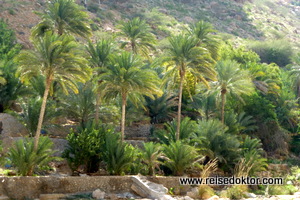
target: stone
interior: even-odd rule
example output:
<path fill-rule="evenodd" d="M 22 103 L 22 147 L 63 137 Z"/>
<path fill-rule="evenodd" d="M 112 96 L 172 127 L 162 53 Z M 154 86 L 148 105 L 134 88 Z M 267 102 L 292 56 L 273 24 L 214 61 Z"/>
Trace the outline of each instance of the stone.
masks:
<path fill-rule="evenodd" d="M 185 200 L 192 200 L 194 199 L 188 196 L 186 196 L 182 199 Z"/>
<path fill-rule="evenodd" d="M 295 192 L 297 193 L 294 193 L 295 198 L 299 198 L 300 200 L 300 192 Z"/>
<path fill-rule="evenodd" d="M 6 196 L 0 196 L 0 200 L 10 200 L 10 198 Z"/>
<path fill-rule="evenodd" d="M 219 200 L 219 196 L 215 195 L 213 196 L 206 200 Z"/>
<path fill-rule="evenodd" d="M 39 199 L 42 200 L 58 200 L 65 197 L 67 195 L 63 194 L 41 194 Z"/>
<path fill-rule="evenodd" d="M 9 114 L 5 113 L 0 113 L 0 120 L 2 123 L 2 132 L 0 136 L 0 140 L 1 139 L 9 137 L 20 137 L 28 135 L 29 133 L 25 126 L 19 122 L 16 118 Z"/>
<path fill-rule="evenodd" d="M 253 193 L 246 193 L 246 196 L 250 198 L 256 198 L 256 195 Z"/>
<path fill-rule="evenodd" d="M 98 199 L 104 199 L 105 196 L 105 192 L 104 192 L 99 189 L 98 189 L 94 191 L 93 190 L 92 196 L 93 198 Z"/>
<path fill-rule="evenodd" d="M 131 179 L 133 182 L 133 187 L 136 191 L 137 194 L 143 194 L 142 198 L 143 197 L 151 198 L 161 200 L 173 200 L 174 198 L 169 195 L 167 195 L 168 189 L 162 185 L 148 181 L 145 177 L 141 176 L 132 176 Z"/>
<path fill-rule="evenodd" d="M 192 197 L 190 198 L 197 199 L 199 196 L 199 192 L 197 187 L 193 188 L 192 189 L 192 190 L 188 192 L 187 191 L 187 196 Z"/>

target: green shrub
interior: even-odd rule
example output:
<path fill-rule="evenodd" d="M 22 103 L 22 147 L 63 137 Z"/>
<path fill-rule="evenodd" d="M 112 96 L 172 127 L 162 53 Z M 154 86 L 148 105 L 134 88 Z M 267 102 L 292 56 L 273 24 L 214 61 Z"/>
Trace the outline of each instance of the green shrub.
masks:
<path fill-rule="evenodd" d="M 113 175 L 120 175 L 125 174 L 125 173 L 130 171 L 132 166 L 135 164 L 134 162 L 137 157 L 137 152 L 133 146 L 123 142 L 121 142 L 120 135 L 121 134 L 109 133 L 111 134 L 106 134 L 105 141 L 104 161 L 106 162 L 108 172 Z"/>
<path fill-rule="evenodd" d="M 298 190 L 295 186 L 291 185 L 272 185 L 270 186 L 269 187 L 269 191 L 268 189 L 269 195 L 291 195 L 298 191 Z"/>
<path fill-rule="evenodd" d="M 250 47 L 250 49 L 257 53 L 260 57 L 261 61 L 262 62 L 270 64 L 271 63 L 275 63 L 281 67 L 283 67 L 290 63 L 291 63 L 291 56 L 293 55 L 293 51 L 292 47 L 289 43 L 288 41 L 282 40 L 276 40 L 272 41 L 254 42 Z"/>
<path fill-rule="evenodd" d="M 211 159 L 217 158 L 219 162 L 220 167 L 227 170 L 233 168 L 236 161 L 240 156 L 239 152 L 240 148 L 239 147 L 240 143 L 236 135 L 233 135 L 227 132 L 228 128 L 222 124 L 219 120 L 215 119 L 211 119 L 207 120 L 197 121 L 198 126 L 195 138 L 191 140 L 192 144 L 197 146 L 202 154 L 205 155 Z"/>
<path fill-rule="evenodd" d="M 8 157 L 10 160 L 13 166 L 17 169 L 17 173 L 20 175 L 25 176 L 29 176 L 33 175 L 34 171 L 34 170 L 47 166 L 49 162 L 53 161 L 54 160 L 58 160 L 58 158 L 52 156 L 55 151 L 52 150 L 53 144 L 53 142 L 47 137 L 40 137 L 40 138 L 37 151 L 34 151 L 34 138 L 27 138 L 16 141 L 14 147 L 10 148 L 8 155 Z"/>
<path fill-rule="evenodd" d="M 185 144 L 181 141 L 175 141 L 177 142 L 172 142 L 168 145 L 164 145 L 163 151 L 165 160 L 164 165 L 170 169 L 172 171 L 173 175 L 180 176 L 181 176 L 185 173 L 188 168 L 200 167 L 199 161 L 200 163 L 200 161 L 203 157 L 198 154 L 195 147 Z"/>
<path fill-rule="evenodd" d="M 171 122 L 165 123 L 165 130 L 159 130 L 154 133 L 155 135 L 161 143 L 168 144 L 169 144 L 176 141 L 176 136 L 177 120 L 175 119 Z M 185 118 L 181 120 L 180 127 L 180 140 L 189 140 L 195 133 L 197 129 L 196 122 L 192 120 L 188 117 L 185 117 Z"/>
<path fill-rule="evenodd" d="M 94 172 L 98 171 L 100 161 L 103 160 L 103 157 L 105 137 L 106 134 L 113 134 L 113 130 L 103 125 L 98 127 L 92 126 L 94 125 L 90 125 L 82 129 L 77 132 L 72 131 L 67 137 L 69 144 L 67 149 L 63 152 L 63 156 L 68 160 L 70 167 L 75 171 L 80 165 L 84 165 L 84 172 Z"/>
<path fill-rule="evenodd" d="M 248 189 L 246 185 L 234 185 L 232 186 L 231 186 L 225 191 L 221 193 L 221 196 L 224 197 L 231 199 L 243 199 L 245 197 L 245 193 L 249 190 Z"/>
<path fill-rule="evenodd" d="M 161 148 L 159 145 L 152 142 L 148 142 L 150 143 L 144 143 L 143 150 L 141 151 L 142 155 L 142 161 L 146 164 L 147 168 L 148 174 L 153 176 L 154 174 L 155 176 L 155 168 L 159 168 L 159 163 L 160 163 L 158 159 L 162 156 Z"/>

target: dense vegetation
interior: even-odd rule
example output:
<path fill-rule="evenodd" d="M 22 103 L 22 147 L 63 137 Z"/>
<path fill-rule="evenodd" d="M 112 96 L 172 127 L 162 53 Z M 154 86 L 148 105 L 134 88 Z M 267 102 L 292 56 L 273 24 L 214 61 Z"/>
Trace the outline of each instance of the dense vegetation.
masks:
<path fill-rule="evenodd" d="M 298 156 L 300 150 L 299 141 L 300 54 L 292 45 L 282 40 L 258 42 L 248 46 L 237 47 L 226 40 L 222 40 L 218 33 L 210 23 L 203 21 L 181 27 L 178 33 L 165 32 L 165 38 L 156 39 L 152 26 L 159 26 L 164 20 L 152 21 L 151 27 L 144 18 L 137 17 L 119 22 L 117 32 L 93 32 L 90 26 L 88 16 L 83 9 L 71 0 L 53 0 L 46 4 L 48 10 L 41 14 L 41 21 L 31 30 L 32 49 L 22 49 L 16 42 L 15 37 L 4 21 L 0 21 L 0 68 L 1 72 L 0 87 L 0 107 L 2 112 L 15 113 L 28 129 L 35 140 L 31 138 L 19 141 L 9 152 L 7 157 L 20 175 L 32 175 L 38 167 L 44 166 L 49 160 L 51 141 L 39 135 L 48 127 L 55 124 L 56 117 L 63 117 L 76 123 L 79 128 L 70 131 L 67 137 L 70 146 L 63 154 L 74 171 L 83 165 L 82 173 L 96 172 L 101 168 L 114 175 L 139 173 L 153 175 L 158 173 L 168 175 L 200 174 L 208 164 L 214 163 L 226 174 L 255 175 L 267 168 L 267 158 L 281 161 Z M 140 148 L 134 147 L 126 142 L 126 126 L 131 122 L 153 123 L 152 137 Z M 13 106 L 21 103 L 22 112 L 16 112 Z M 231 187 L 235 191 L 244 189 Z M 246 166 L 246 171 L 238 170 Z"/>

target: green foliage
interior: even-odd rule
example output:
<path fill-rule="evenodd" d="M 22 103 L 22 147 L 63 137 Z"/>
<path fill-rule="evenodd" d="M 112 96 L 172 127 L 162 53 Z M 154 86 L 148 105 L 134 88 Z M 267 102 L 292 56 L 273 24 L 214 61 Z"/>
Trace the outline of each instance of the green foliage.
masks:
<path fill-rule="evenodd" d="M 228 188 L 227 189 L 227 190 L 222 193 L 221 196 L 224 197 L 231 199 L 243 199 L 246 195 L 246 193 L 248 190 L 246 185 L 236 185 L 232 186 Z"/>
<path fill-rule="evenodd" d="M 293 195 L 294 193 L 298 191 L 297 187 L 296 187 L 292 185 L 272 185 L 270 186 L 269 187 L 269 195 Z"/>
<path fill-rule="evenodd" d="M 243 157 L 245 160 L 246 165 L 249 167 L 249 174 L 247 175 L 251 176 L 255 175 L 257 172 L 264 171 L 267 169 L 267 159 L 263 158 L 262 155 L 263 152 L 262 145 L 259 139 L 254 138 L 252 139 L 248 136 L 246 136 L 242 142 L 240 148 L 242 149 L 241 153 Z"/>
<path fill-rule="evenodd" d="M 113 134 L 113 130 L 103 125 L 96 127 L 92 124 L 82 129 L 78 132 L 73 131 L 67 136 L 68 144 L 68 148 L 64 151 L 63 155 L 68 161 L 72 169 L 75 170 L 81 165 L 84 165 L 84 172 L 94 172 L 98 171 L 100 161 L 104 159 L 104 148 L 105 138 L 107 134 Z"/>
<path fill-rule="evenodd" d="M 142 160 L 145 165 L 146 165 L 148 170 L 148 174 L 152 176 L 155 175 L 155 169 L 158 169 L 160 163 L 158 159 L 160 158 L 162 154 L 161 147 L 159 144 L 156 144 L 152 142 L 147 142 L 149 143 L 144 143 L 144 147 L 141 152 L 142 156 Z"/>
<path fill-rule="evenodd" d="M 88 13 L 84 12 L 82 7 L 81 7 L 72 0 L 52 0 L 47 3 L 47 10 L 43 13 L 37 13 L 41 16 L 42 20 L 39 24 L 34 27 L 32 33 L 33 36 L 39 36 L 44 35 L 47 31 L 51 31 L 55 32 L 59 35 L 66 34 L 74 34 L 86 38 L 90 37 L 91 31 L 89 25 Z"/>
<path fill-rule="evenodd" d="M 141 19 L 137 17 L 127 22 L 122 22 L 119 26 L 121 32 L 119 33 L 121 37 L 123 37 L 127 40 L 122 43 L 121 48 L 123 48 L 127 46 L 134 54 L 139 54 L 144 56 L 149 58 L 149 54 L 150 50 L 155 50 L 154 43 L 155 45 L 156 41 L 155 36 L 151 33 L 151 29 L 149 25 L 147 24 L 145 20 L 141 20 Z"/>
<path fill-rule="evenodd" d="M 63 103 L 62 104 L 64 112 L 66 115 L 75 121 L 79 122 L 82 126 L 85 126 L 89 121 L 93 119 L 94 115 L 93 117 L 95 106 L 95 94 L 93 88 L 93 83 L 89 82 L 85 84 L 79 84 L 78 87 L 78 93 L 71 92 L 70 94 L 63 99 Z"/>
<path fill-rule="evenodd" d="M 47 166 L 50 161 L 57 160 L 57 158 L 53 157 L 53 155 L 54 151 L 52 150 L 53 144 L 53 142 L 47 137 L 40 137 L 40 141 L 39 142 L 37 151 L 34 151 L 34 142 L 33 138 L 27 138 L 18 140 L 13 147 L 9 149 L 8 157 L 11 161 L 12 165 L 16 168 L 19 175 L 25 176 L 29 176 L 33 175 L 35 169 L 40 168 Z"/>
<path fill-rule="evenodd" d="M 106 163 L 108 172 L 112 175 L 122 175 L 130 171 L 132 166 L 134 164 L 136 157 L 137 152 L 134 147 L 130 145 L 120 141 L 120 134 L 110 133 L 106 135 L 105 141 L 104 156 L 104 160 Z"/>
<path fill-rule="evenodd" d="M 145 108 L 146 106 L 147 110 L 147 113 L 151 119 L 151 123 L 155 123 L 156 124 L 165 122 L 174 118 L 176 113 L 174 112 L 174 108 L 176 105 L 175 97 L 167 93 L 164 93 L 163 95 L 159 97 L 155 96 L 155 99 L 152 99 L 148 97 L 145 98 L 146 102 Z"/>
<path fill-rule="evenodd" d="M 172 142 L 168 145 L 164 145 L 163 151 L 164 157 L 165 158 L 164 165 L 170 169 L 175 176 L 181 176 L 185 173 L 187 169 L 196 167 L 200 167 L 200 166 L 199 162 L 204 158 L 198 154 L 196 148 L 186 144 L 179 140 L 180 141 Z"/>
<path fill-rule="evenodd" d="M 257 53 L 260 57 L 261 61 L 269 64 L 271 63 L 275 63 L 281 67 L 283 67 L 290 63 L 291 63 L 291 56 L 293 55 L 293 51 L 292 47 L 288 41 L 284 40 L 276 40 L 272 41 L 254 42 L 250 45 L 250 49 Z"/>
<path fill-rule="evenodd" d="M 5 156 L 2 145 L 2 141 L 0 141 L 0 166 L 4 166 L 3 165 L 5 161 Z"/>
<path fill-rule="evenodd" d="M 18 50 L 20 47 L 14 43 L 16 43 L 16 38 L 14 33 L 13 30 L 9 29 L 8 25 L 6 23 L 3 19 L 0 19 L 0 60 L 5 59 L 3 58 L 7 58 L 11 57 L 8 55 L 11 54 L 15 51 L 19 51 Z"/>
<path fill-rule="evenodd" d="M 26 127 L 29 131 L 32 137 L 34 135 L 37 128 L 40 111 L 42 100 L 41 98 L 32 98 L 28 100 L 26 104 L 21 104 L 22 109 L 23 111 L 21 115 L 20 113 L 19 119 Z M 43 128 L 47 128 L 51 126 L 51 122 L 57 117 L 61 115 L 62 115 L 62 113 L 60 109 L 56 107 L 55 102 L 51 101 L 48 101 L 44 117 L 44 124 Z"/>
<path fill-rule="evenodd" d="M 211 159 L 218 158 L 219 163 L 221 167 L 226 168 L 232 168 L 236 160 L 239 156 L 240 151 L 239 147 L 240 145 L 239 141 L 236 136 L 229 133 L 227 133 L 228 128 L 222 124 L 219 120 L 213 119 L 198 121 L 198 126 L 195 138 L 191 142 L 199 147 L 201 153 L 207 156 Z"/>
<path fill-rule="evenodd" d="M 165 130 L 159 130 L 155 132 L 155 135 L 161 143 L 168 144 L 169 144 L 176 141 L 176 135 L 177 125 L 177 121 L 174 119 L 173 121 L 165 123 Z M 180 130 L 180 137 L 179 139 L 183 141 L 187 141 L 194 135 L 197 130 L 196 122 L 192 120 L 188 117 L 186 117 L 181 121 Z"/>

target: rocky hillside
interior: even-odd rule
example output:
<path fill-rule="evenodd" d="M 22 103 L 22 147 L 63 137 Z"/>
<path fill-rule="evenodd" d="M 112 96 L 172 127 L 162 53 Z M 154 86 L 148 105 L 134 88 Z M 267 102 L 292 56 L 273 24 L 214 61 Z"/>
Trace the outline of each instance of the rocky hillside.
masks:
<path fill-rule="evenodd" d="M 93 20 L 91 22 L 93 30 L 106 30 L 113 29 L 120 19 L 121 20 L 137 16 L 145 18 L 152 26 L 158 37 L 163 37 L 181 28 L 185 24 L 200 20 L 210 21 L 221 33 L 223 38 L 245 39 L 256 40 L 263 40 L 268 38 L 285 37 L 299 46 L 300 38 L 300 8 L 298 0 L 253 0 L 249 1 L 218 0 L 122 0 L 115 0 L 111 1 L 107 0 L 102 1 L 96 0 L 86 0 L 86 8 Z M 19 42 L 28 47 L 30 29 L 39 21 L 39 17 L 33 12 L 36 11 L 42 12 L 45 7 L 45 0 L 0 0 L 0 18 L 4 18 L 15 31 Z M 77 3 L 84 5 L 84 1 L 78 0 Z"/>

